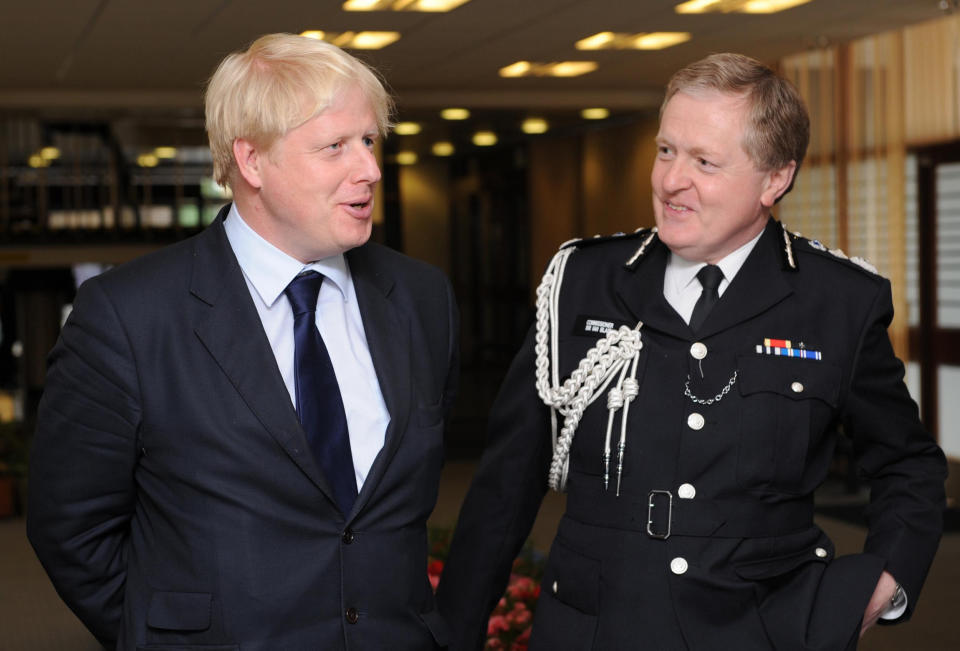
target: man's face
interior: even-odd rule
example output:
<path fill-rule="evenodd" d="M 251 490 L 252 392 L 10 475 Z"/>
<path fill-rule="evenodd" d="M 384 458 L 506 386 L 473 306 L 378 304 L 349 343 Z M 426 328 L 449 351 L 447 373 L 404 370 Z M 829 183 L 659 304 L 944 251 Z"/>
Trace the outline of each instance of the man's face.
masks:
<path fill-rule="evenodd" d="M 744 98 L 715 92 L 692 95 L 680 91 L 669 100 L 663 113 L 657 138 L 658 153 L 651 176 L 654 211 L 660 239 L 675 253 L 686 260 L 715 263 L 753 238 L 764 228 L 770 208 L 779 194 L 785 190 L 795 167 L 792 163 L 784 169 L 767 172 L 760 171 L 747 154 L 742 145 L 749 106 Z"/>
<path fill-rule="evenodd" d="M 374 189 L 381 176 L 373 151 L 378 132 L 377 116 L 359 88 L 355 86 L 343 90 L 327 110 L 281 137 L 267 151 L 257 154 L 259 213 L 252 225 L 266 240 L 302 262 L 308 262 L 344 252 L 365 243 L 371 234 Z"/>

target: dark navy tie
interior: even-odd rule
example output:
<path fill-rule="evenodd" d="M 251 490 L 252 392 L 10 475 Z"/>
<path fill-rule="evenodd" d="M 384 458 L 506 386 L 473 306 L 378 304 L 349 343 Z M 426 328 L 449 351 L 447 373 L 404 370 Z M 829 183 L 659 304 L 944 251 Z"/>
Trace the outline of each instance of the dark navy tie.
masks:
<path fill-rule="evenodd" d="M 342 398 L 328 351 L 316 326 L 315 313 L 319 290 L 325 277 L 313 270 L 296 277 L 287 287 L 284 292 L 290 302 L 294 316 L 295 360 L 295 388 L 298 416 L 318 466 L 330 484 L 335 500 L 345 517 L 349 514 L 357 496 L 357 489 L 347 423 Z"/>
<path fill-rule="evenodd" d="M 708 264 L 698 271 L 697 277 L 702 287 L 702 292 L 693 310 L 689 324 L 691 329 L 695 332 L 699 330 L 710 311 L 719 300 L 718 288 L 724 277 L 722 270 L 716 265 Z"/>

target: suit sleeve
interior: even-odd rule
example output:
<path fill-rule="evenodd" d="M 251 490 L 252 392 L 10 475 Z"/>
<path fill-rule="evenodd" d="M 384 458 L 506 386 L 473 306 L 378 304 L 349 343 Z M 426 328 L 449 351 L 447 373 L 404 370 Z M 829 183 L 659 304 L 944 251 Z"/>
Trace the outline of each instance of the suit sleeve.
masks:
<path fill-rule="evenodd" d="M 909 597 L 909 608 L 902 620 L 909 618 L 936 551 L 943 525 L 942 515 L 945 504 L 944 487 L 946 464 L 942 451 L 920 423 L 917 406 L 910 397 L 903 382 L 904 371 L 892 348 L 887 331 L 893 315 L 889 283 L 884 280 L 863 328 L 852 375 L 844 421 L 847 432 L 852 435 L 861 470 L 870 481 L 871 497 L 867 511 L 868 533 L 864 550 L 886 559 L 886 568 L 905 589 Z"/>
<path fill-rule="evenodd" d="M 442 574 L 437 594 L 438 608 L 454 632 L 451 651 L 471 651 L 482 648 L 486 639 L 487 619 L 505 589 L 513 562 L 530 531 L 547 488 L 547 477 L 552 451 L 548 410 L 537 396 L 534 383 L 533 330 L 513 362 L 492 409 L 489 421 L 486 447 L 461 510 L 449 555 Z"/>
<path fill-rule="evenodd" d="M 127 542 L 135 498 L 134 469 L 137 458 L 137 433 L 140 414 L 137 375 L 129 343 L 116 311 L 95 278 L 81 286 L 73 310 L 50 357 L 44 394 L 40 403 L 30 469 L 30 483 L 27 531 L 31 543 L 62 599 L 104 645 L 112 647 L 119 631 L 125 580 Z"/>
<path fill-rule="evenodd" d="M 452 287 L 448 279 L 444 276 L 444 288 L 447 296 L 448 312 L 448 367 L 444 390 L 444 413 L 448 415 L 453 406 L 459 387 L 460 364 L 459 341 L 460 323 L 458 309 Z"/>

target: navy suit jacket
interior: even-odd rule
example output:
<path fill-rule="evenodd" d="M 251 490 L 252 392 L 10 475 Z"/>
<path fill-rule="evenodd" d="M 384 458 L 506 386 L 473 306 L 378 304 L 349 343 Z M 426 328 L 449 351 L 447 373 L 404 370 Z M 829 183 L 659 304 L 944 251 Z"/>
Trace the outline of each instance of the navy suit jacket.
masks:
<path fill-rule="evenodd" d="M 87 281 L 80 287 L 72 313 L 51 356 L 31 463 L 28 537 L 63 599 L 103 644 L 120 649 L 289 650 L 344 649 L 428 649 L 444 646 L 449 631 L 436 611 L 426 569 L 426 521 L 435 504 L 442 457 L 444 418 L 454 396 L 458 367 L 457 312 L 449 283 L 440 271 L 373 243 L 347 252 L 368 343 L 390 419 L 383 446 L 347 518 L 335 507 L 329 486 L 315 464 L 240 269 L 223 231 L 226 210 L 201 234 Z"/>

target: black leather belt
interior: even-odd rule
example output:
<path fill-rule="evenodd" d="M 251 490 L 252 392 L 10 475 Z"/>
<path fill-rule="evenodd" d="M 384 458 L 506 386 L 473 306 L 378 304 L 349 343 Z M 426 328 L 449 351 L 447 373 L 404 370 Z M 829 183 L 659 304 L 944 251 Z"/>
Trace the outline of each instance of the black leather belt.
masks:
<path fill-rule="evenodd" d="M 601 490 L 584 490 L 582 480 L 570 486 L 566 512 L 568 516 L 586 524 L 644 532 L 652 538 L 666 539 L 672 536 L 689 536 L 735 538 L 773 537 L 796 532 L 811 527 L 813 520 L 814 510 L 811 498 L 787 499 L 774 502 L 761 501 L 757 496 L 749 495 L 730 499 L 680 498 L 668 489 L 651 489 L 644 493 L 622 494 L 617 498 L 614 491 L 603 492 L 601 479 L 591 477 L 586 481 L 595 480 Z"/>

